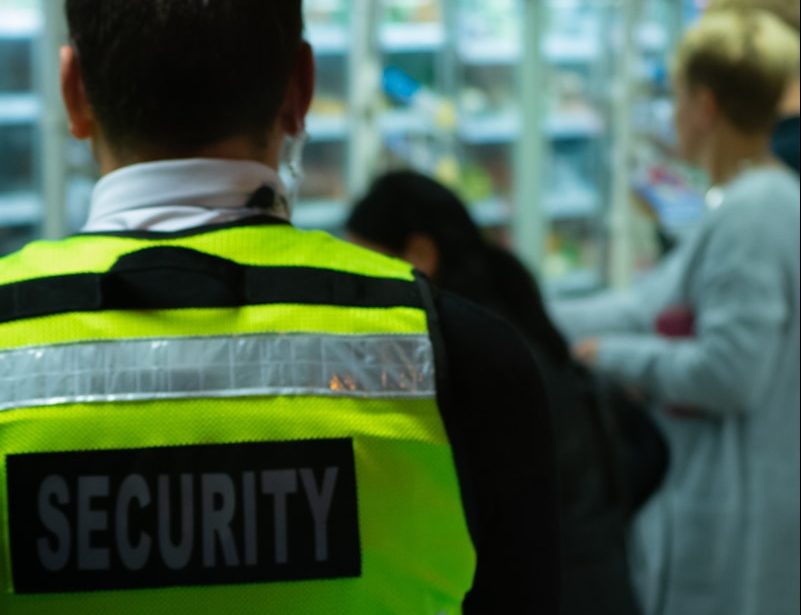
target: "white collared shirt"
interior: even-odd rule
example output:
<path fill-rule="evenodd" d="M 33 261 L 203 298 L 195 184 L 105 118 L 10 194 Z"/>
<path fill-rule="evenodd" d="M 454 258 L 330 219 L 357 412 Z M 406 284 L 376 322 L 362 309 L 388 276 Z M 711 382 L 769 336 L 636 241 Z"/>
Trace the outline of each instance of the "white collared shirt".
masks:
<path fill-rule="evenodd" d="M 152 231 L 161 232 L 175 232 L 208 225 L 229 223 L 264 214 L 259 211 L 245 207 L 249 197 L 265 184 L 270 186 L 283 193 L 281 181 L 275 170 L 254 161 L 239 161 L 216 159 L 188 159 L 139 164 L 123 168 L 104 177 L 94 188 L 88 221 L 82 231 L 86 232 Z M 281 212 L 275 211 L 271 215 L 282 217 Z"/>

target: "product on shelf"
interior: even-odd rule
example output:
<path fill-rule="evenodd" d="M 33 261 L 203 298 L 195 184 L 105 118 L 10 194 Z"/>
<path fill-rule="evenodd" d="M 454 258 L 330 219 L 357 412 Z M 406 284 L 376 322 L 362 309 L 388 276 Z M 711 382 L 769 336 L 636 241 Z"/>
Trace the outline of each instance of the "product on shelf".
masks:
<path fill-rule="evenodd" d="M 329 117 L 344 117 L 347 113 L 347 105 L 346 101 L 339 97 L 334 95 L 318 94 L 315 98 L 311 107 L 310 114 L 314 116 Z"/>
<path fill-rule="evenodd" d="M 554 227 L 548 238 L 547 251 L 544 267 L 545 277 L 555 280 L 578 273 L 597 276 L 601 259 L 600 247 L 596 237 L 597 231 L 591 226 L 584 224 L 566 223 L 559 226 Z"/>
<path fill-rule="evenodd" d="M 494 182 L 491 174 L 483 166 L 476 164 L 470 164 L 464 169 L 460 189 L 460 193 L 467 202 L 474 204 L 490 199 L 494 193 Z"/>
<path fill-rule="evenodd" d="M 348 2 L 345 0 L 305 0 L 304 4 L 307 23 L 325 25 L 334 25 L 345 26 L 348 22 Z"/>
<path fill-rule="evenodd" d="M 415 79 L 399 67 L 391 66 L 384 69 L 383 84 L 385 93 L 391 102 L 408 110 L 414 114 L 425 118 L 435 127 L 440 130 L 447 131 L 453 130 L 456 124 L 456 113 L 454 105 L 446 98 L 441 96 L 431 89 Z"/>
<path fill-rule="evenodd" d="M 501 44 L 509 42 L 519 43 L 521 33 L 517 0 L 464 0 L 461 4 L 461 37 L 464 42 L 473 43 L 483 41 Z"/>
<path fill-rule="evenodd" d="M 502 71 L 489 69 L 482 67 L 482 69 L 474 69 L 468 72 L 469 82 L 465 84 L 460 94 L 460 106 L 463 115 L 467 117 L 478 117 L 490 115 L 500 115 L 517 112 L 520 104 L 517 98 L 517 85 L 512 76 Z"/>
<path fill-rule="evenodd" d="M 384 17 L 386 24 L 431 23 L 441 22 L 442 18 L 442 7 L 440 2 L 436 0 L 384 0 Z"/>

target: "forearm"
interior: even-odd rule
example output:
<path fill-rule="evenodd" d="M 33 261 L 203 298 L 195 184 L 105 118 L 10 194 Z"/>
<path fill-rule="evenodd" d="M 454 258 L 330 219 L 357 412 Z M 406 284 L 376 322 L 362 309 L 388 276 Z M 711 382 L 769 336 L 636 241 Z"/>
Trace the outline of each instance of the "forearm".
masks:
<path fill-rule="evenodd" d="M 779 342 L 780 333 L 767 327 L 744 327 L 740 330 L 735 329 L 693 339 L 679 340 L 650 335 L 607 336 L 601 340 L 598 358 L 598 368 L 630 386 L 638 388 L 665 404 L 687 407 L 714 415 L 740 414 L 749 410 L 751 393 L 749 384 L 757 373 L 765 369 L 763 358 L 764 349 Z"/>
<path fill-rule="evenodd" d="M 587 338 L 616 333 L 636 333 L 644 330 L 647 318 L 642 313 L 635 294 L 604 293 L 595 297 L 580 300 L 557 302 L 552 307 L 553 316 L 562 333 L 574 343 Z"/>

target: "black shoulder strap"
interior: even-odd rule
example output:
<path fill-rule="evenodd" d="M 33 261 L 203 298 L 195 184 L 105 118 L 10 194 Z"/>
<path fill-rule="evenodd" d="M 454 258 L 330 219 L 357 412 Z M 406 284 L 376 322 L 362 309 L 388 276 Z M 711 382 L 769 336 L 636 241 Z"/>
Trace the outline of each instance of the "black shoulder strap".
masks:
<path fill-rule="evenodd" d="M 68 313 L 113 310 L 154 310 L 200 308 L 228 308 L 272 304 L 326 305 L 369 308 L 409 307 L 425 309 L 416 283 L 396 279 L 376 278 L 329 270 L 300 267 L 259 267 L 243 265 L 229 260 L 185 248 L 156 247 L 123 256 L 108 272 L 100 274 L 78 274 L 29 280 L 0 287 L 0 324 L 9 322 Z"/>
<path fill-rule="evenodd" d="M 480 533 L 475 491 L 472 475 L 468 464 L 469 456 L 465 440 L 466 434 L 455 426 L 463 425 L 464 421 L 455 416 L 461 409 L 457 406 L 447 344 L 443 329 L 437 300 L 439 292 L 423 274 L 416 272 L 416 280 L 427 316 L 429 332 L 433 345 L 437 375 L 437 393 L 438 403 L 453 452 L 461 489 L 462 501 L 473 543 L 477 546 Z"/>

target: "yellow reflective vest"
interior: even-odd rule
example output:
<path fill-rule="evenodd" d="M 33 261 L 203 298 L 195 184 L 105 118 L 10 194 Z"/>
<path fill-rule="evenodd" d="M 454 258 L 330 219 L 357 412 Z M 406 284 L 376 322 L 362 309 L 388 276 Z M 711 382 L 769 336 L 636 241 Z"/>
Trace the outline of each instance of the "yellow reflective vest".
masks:
<path fill-rule="evenodd" d="M 214 613 L 304 615 L 457 615 L 473 581 L 477 561 L 468 529 L 452 450 L 437 403 L 437 349 L 429 329 L 430 295 L 408 266 L 342 243 L 322 233 L 305 233 L 283 225 L 252 224 L 201 230 L 195 233 L 78 236 L 56 243 L 36 243 L 0 262 L 0 612 L 4 615 L 117 615 Z"/>

